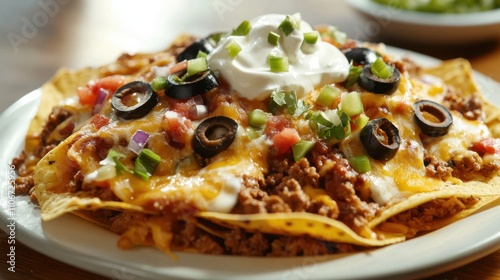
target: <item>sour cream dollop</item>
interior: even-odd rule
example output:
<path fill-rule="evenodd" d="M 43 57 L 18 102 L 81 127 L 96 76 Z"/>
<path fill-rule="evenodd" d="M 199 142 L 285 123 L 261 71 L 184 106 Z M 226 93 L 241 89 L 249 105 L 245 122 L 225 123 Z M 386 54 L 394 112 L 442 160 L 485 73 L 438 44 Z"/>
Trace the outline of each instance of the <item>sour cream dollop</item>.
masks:
<path fill-rule="evenodd" d="M 223 77 L 240 96 L 253 100 L 262 100 L 268 97 L 273 90 L 295 91 L 298 99 L 315 88 L 325 84 L 343 82 L 349 74 L 349 63 L 341 51 L 330 43 L 324 42 L 319 37 L 315 44 L 304 43 L 304 33 L 314 31 L 310 24 L 301 20 L 299 13 L 291 16 L 296 22 L 300 22 L 297 29 L 287 35 L 278 27 L 288 16 L 279 14 L 270 14 L 258 17 L 250 21 L 252 29 L 246 36 L 237 36 L 231 35 L 223 38 L 207 58 L 210 67 L 214 72 Z M 270 55 L 287 57 L 289 61 L 289 69 L 285 72 L 271 72 L 268 60 Z M 231 42 L 235 42 L 241 47 L 241 51 L 234 57 L 230 56 L 227 47 Z M 278 45 L 275 46 L 268 42 L 268 36 L 271 31 L 280 35 Z"/>

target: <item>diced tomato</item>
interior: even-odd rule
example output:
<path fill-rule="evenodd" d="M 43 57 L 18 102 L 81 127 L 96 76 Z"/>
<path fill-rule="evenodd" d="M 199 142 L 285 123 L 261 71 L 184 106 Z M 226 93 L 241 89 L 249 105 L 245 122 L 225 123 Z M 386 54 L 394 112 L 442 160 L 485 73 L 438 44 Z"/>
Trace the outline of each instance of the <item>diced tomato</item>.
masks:
<path fill-rule="evenodd" d="M 95 102 L 97 95 L 94 95 L 91 89 L 87 86 L 85 87 L 80 87 L 77 89 L 77 93 L 79 98 L 80 103 L 86 105 L 93 105 Z"/>
<path fill-rule="evenodd" d="M 475 143 L 474 143 L 471 149 L 481 155 L 488 154 L 493 154 L 500 153 L 500 139 L 496 138 L 488 138 Z"/>
<path fill-rule="evenodd" d="M 295 144 L 300 141 L 300 137 L 296 129 L 290 128 L 284 128 L 282 131 L 276 134 L 272 137 L 272 141 L 274 145 L 277 149 L 280 154 L 283 154 L 290 150 L 291 147 Z"/>
<path fill-rule="evenodd" d="M 112 75 L 114 76 L 109 76 L 101 78 L 97 80 L 93 80 L 87 83 L 86 87 L 80 87 L 76 90 L 79 97 L 80 103 L 84 105 L 94 105 L 98 94 L 101 89 L 106 90 L 110 95 L 114 93 L 117 89 L 125 84 L 125 77 L 121 75 Z"/>
<path fill-rule="evenodd" d="M 266 135 L 271 138 L 276 134 L 280 132 L 285 128 L 290 127 L 290 121 L 287 119 L 281 116 L 271 116 L 270 118 L 269 116 L 267 123 L 266 122 L 265 133 Z"/>
<path fill-rule="evenodd" d="M 170 103 L 171 109 L 173 111 L 184 117 L 188 117 L 189 115 L 189 110 L 194 106 L 196 106 L 194 99 L 189 99 L 187 100 L 179 101 L 175 101 Z"/>
<path fill-rule="evenodd" d="M 193 98 L 178 100 L 180 99 L 174 99 L 168 98 L 168 101 L 170 106 L 170 110 L 175 112 L 184 117 L 186 117 L 192 119 L 193 115 L 192 114 L 192 110 L 195 109 L 196 105 L 202 105 L 203 103 L 203 99 L 202 97 L 198 95 L 199 96 L 194 96 Z"/>
<path fill-rule="evenodd" d="M 192 122 L 188 118 L 181 116 L 175 112 L 167 112 L 164 117 L 162 121 L 163 121 L 163 126 L 166 131 L 168 135 L 170 140 L 178 144 L 184 145 L 187 141 L 187 137 L 188 133 L 192 126 Z"/>
<path fill-rule="evenodd" d="M 172 74 L 180 72 L 186 70 L 188 65 L 187 60 L 185 60 L 173 65 L 170 69 L 170 73 Z"/>
<path fill-rule="evenodd" d="M 109 124 L 110 119 L 105 116 L 101 114 L 97 114 L 93 116 L 90 122 L 96 129 L 99 129 L 104 126 L 108 124 Z"/>

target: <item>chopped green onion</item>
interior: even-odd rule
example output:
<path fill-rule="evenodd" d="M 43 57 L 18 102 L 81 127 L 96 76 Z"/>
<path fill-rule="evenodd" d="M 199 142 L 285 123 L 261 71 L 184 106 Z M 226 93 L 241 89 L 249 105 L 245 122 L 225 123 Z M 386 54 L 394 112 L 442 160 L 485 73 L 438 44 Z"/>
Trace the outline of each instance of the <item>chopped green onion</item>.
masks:
<path fill-rule="evenodd" d="M 292 150 L 295 162 L 296 161 L 298 161 L 306 155 L 313 147 L 315 143 L 313 141 L 301 140 L 292 146 Z"/>
<path fill-rule="evenodd" d="M 288 72 L 289 66 L 289 64 L 288 57 L 284 56 L 277 56 L 271 55 L 269 56 L 269 60 L 270 70 L 273 72 Z"/>
<path fill-rule="evenodd" d="M 230 41 L 225 47 L 228 52 L 229 56 L 233 58 L 237 56 L 242 49 L 240 45 L 234 41 Z"/>
<path fill-rule="evenodd" d="M 248 34 L 252 28 L 252 27 L 249 21 L 248 20 L 244 20 L 235 30 L 234 29 L 231 35 L 238 36 L 244 36 Z"/>
<path fill-rule="evenodd" d="M 197 54 L 196 58 L 202 58 L 200 57 L 205 58 L 209 55 L 208 54 L 200 50 L 199 50 Z"/>
<path fill-rule="evenodd" d="M 355 156 L 348 159 L 349 162 L 353 169 L 359 173 L 365 173 L 371 171 L 371 167 L 370 162 L 368 156 L 362 155 L 360 156 Z"/>
<path fill-rule="evenodd" d="M 120 158 L 124 158 L 127 157 L 123 154 L 112 149 L 111 148 L 108 152 L 108 153 L 106 158 L 99 163 L 102 165 L 111 165 L 115 166 L 117 175 L 121 175 L 125 172 L 127 172 L 131 173 L 131 172 L 120 160 Z"/>
<path fill-rule="evenodd" d="M 350 67 L 349 74 L 346 81 L 345 86 L 347 88 L 349 88 L 354 85 L 358 81 L 363 69 L 361 66 L 355 66 L 351 65 Z"/>
<path fill-rule="evenodd" d="M 151 86 L 154 91 L 159 91 L 164 90 L 167 86 L 167 79 L 166 77 L 158 76 L 151 81 Z"/>
<path fill-rule="evenodd" d="M 289 15 L 287 15 L 285 19 L 281 23 L 278 28 L 282 30 L 286 36 L 287 36 L 295 30 L 298 29 L 299 25 L 293 17 Z"/>
<path fill-rule="evenodd" d="M 369 121 L 369 117 L 362 113 L 354 120 L 354 124 L 360 129 L 364 127 L 368 122 Z"/>
<path fill-rule="evenodd" d="M 270 31 L 268 35 L 268 37 L 267 39 L 270 44 L 274 46 L 277 46 L 279 41 L 280 35 L 272 31 Z"/>
<path fill-rule="evenodd" d="M 371 65 L 371 72 L 376 76 L 379 78 L 383 79 L 387 79 L 391 77 L 393 72 L 390 66 L 387 65 L 382 59 L 383 58 L 378 57 Z"/>
<path fill-rule="evenodd" d="M 263 126 L 267 123 L 268 117 L 266 113 L 260 109 L 254 109 L 249 113 L 248 120 L 248 124 L 251 126 L 255 128 L 258 128 Z"/>
<path fill-rule="evenodd" d="M 355 91 L 353 91 L 343 96 L 341 100 L 339 105 L 341 110 L 345 113 L 350 117 L 361 113 L 364 111 L 362 102 L 359 93 Z"/>
<path fill-rule="evenodd" d="M 304 33 L 304 41 L 309 44 L 316 44 L 319 36 L 319 33 L 316 31 L 311 31 L 313 32 L 308 32 Z"/>
<path fill-rule="evenodd" d="M 204 72 L 208 70 L 208 66 L 206 58 L 202 57 L 197 58 L 193 59 L 187 61 L 187 70 L 186 77 L 190 77 L 199 73 Z"/>
<path fill-rule="evenodd" d="M 306 118 L 315 123 L 326 127 L 330 127 L 334 125 L 333 123 L 324 116 L 323 112 L 319 111 L 315 111 L 315 112 L 310 113 Z"/>
<path fill-rule="evenodd" d="M 161 157 L 149 149 L 143 149 L 139 154 L 135 161 L 134 174 L 146 181 L 148 181 L 154 172 L 161 161 Z"/>
<path fill-rule="evenodd" d="M 339 118 L 341 121 L 341 125 L 344 127 L 348 127 L 349 122 L 350 120 L 350 116 L 348 115 L 344 112 L 340 110 L 338 110 L 337 113 L 339 117 Z"/>
<path fill-rule="evenodd" d="M 337 87 L 330 85 L 325 85 L 322 89 L 315 101 L 317 103 L 320 105 L 328 107 L 334 104 L 336 100 L 340 97 L 341 92 L 340 91 Z"/>

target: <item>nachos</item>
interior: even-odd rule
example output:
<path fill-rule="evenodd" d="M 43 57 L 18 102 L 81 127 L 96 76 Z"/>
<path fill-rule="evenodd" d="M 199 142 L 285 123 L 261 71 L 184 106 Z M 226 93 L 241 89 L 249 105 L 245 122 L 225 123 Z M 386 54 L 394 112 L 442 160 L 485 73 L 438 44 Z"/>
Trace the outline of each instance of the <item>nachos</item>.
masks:
<path fill-rule="evenodd" d="M 31 195 L 32 200 L 40 204 L 42 220 L 51 220 L 70 212 L 120 234 L 118 246 L 125 249 L 137 246 L 153 246 L 168 253 L 174 251 L 257 256 L 287 256 L 328 254 L 354 251 L 397 243 L 456 221 L 495 201 L 500 195 L 500 123 L 498 108 L 485 99 L 476 85 L 469 63 L 462 59 L 446 61 L 435 67 L 423 68 L 408 59 L 390 55 L 383 46 L 352 41 L 333 26 L 312 27 L 297 15 L 278 15 L 272 14 L 243 22 L 229 32 L 212 34 L 202 38 L 182 34 L 166 51 L 148 54 L 123 55 L 114 63 L 102 67 L 75 71 L 62 69 L 42 89 L 41 105 L 27 133 L 25 149 L 13 162 L 18 171 L 17 190 Z"/>

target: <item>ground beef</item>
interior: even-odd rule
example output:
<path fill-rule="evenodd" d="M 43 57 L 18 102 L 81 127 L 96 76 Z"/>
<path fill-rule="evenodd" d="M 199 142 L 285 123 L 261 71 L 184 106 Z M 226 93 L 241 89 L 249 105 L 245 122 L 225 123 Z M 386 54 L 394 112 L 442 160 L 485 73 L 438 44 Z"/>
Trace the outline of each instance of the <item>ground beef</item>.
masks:
<path fill-rule="evenodd" d="M 353 252 L 355 250 L 352 245 L 344 244 L 338 244 L 336 243 L 323 241 L 306 236 L 281 236 L 272 241 L 271 246 L 271 251 L 266 255 L 271 256 L 317 256 L 331 254 Z"/>
<path fill-rule="evenodd" d="M 268 156 L 269 172 L 263 180 L 249 177 L 245 177 L 243 181 L 243 187 L 239 193 L 237 204 L 231 213 L 240 214 L 267 213 L 300 212 L 309 212 L 337 219 L 356 229 L 361 231 L 368 221 L 373 218 L 378 208 L 376 204 L 368 200 L 363 177 L 352 169 L 347 160 L 340 151 L 335 150 L 329 145 L 320 142 L 313 147 L 310 158 L 305 157 L 296 162 L 290 154 L 279 154 L 276 150 L 271 149 Z M 305 191 L 305 187 L 313 189 L 324 190 L 333 200 L 330 204 L 320 200 L 313 200 Z M 358 194 L 365 193 L 361 199 Z"/>
<path fill-rule="evenodd" d="M 400 60 L 394 61 L 393 63 L 394 65 L 401 73 L 406 72 L 411 76 L 417 76 L 420 71 L 421 71 L 421 67 L 408 57 L 404 57 Z"/>
<path fill-rule="evenodd" d="M 175 233 L 172 242 L 172 248 L 179 248 L 183 250 L 187 248 L 193 249 L 200 253 L 219 254 L 224 254 L 225 252 L 223 246 L 219 243 L 221 242 L 218 238 L 211 235 L 198 228 L 194 222 L 194 220 L 188 219 L 188 221 L 178 221 L 175 225 L 173 229 L 174 233 Z"/>
<path fill-rule="evenodd" d="M 18 176 L 15 180 L 15 189 L 16 195 L 27 195 L 33 187 L 34 185 L 34 180 L 32 174 L 27 175 L 23 176 Z"/>
<path fill-rule="evenodd" d="M 75 192 L 82 190 L 83 181 L 85 176 L 84 175 L 82 171 L 80 170 L 75 172 L 77 173 L 74 175 L 72 180 L 68 183 L 68 187 L 67 188 L 69 191 L 74 193 Z"/>
<path fill-rule="evenodd" d="M 443 101 L 443 105 L 449 109 L 454 110 L 462 114 L 466 119 L 473 120 L 480 120 L 484 117 L 483 109 L 482 111 L 483 104 L 482 100 L 478 96 L 474 95 L 469 96 L 465 96 L 460 92 L 453 88 L 448 88 Z"/>
<path fill-rule="evenodd" d="M 418 232 L 423 231 L 430 230 L 427 226 L 433 221 L 453 216 L 465 209 L 472 207 L 478 200 L 472 197 L 464 198 L 450 197 L 452 198 L 440 199 L 436 199 L 401 213 L 389 219 L 388 222 L 394 222 L 405 225 L 410 229 L 406 234 L 408 238 L 414 237 Z"/>
<path fill-rule="evenodd" d="M 308 195 L 303 192 L 302 187 L 296 179 L 292 178 L 287 178 L 280 183 L 275 189 L 275 193 L 282 198 L 284 202 L 288 205 L 293 212 L 305 212 L 309 207 L 311 203 Z"/>
<path fill-rule="evenodd" d="M 224 241 L 224 245 L 228 253 L 232 255 L 259 256 L 266 255 L 270 247 L 270 243 L 268 239 L 261 233 L 248 233 L 244 231 L 239 229 L 235 229 L 229 234 L 227 236 Z"/>
<path fill-rule="evenodd" d="M 282 155 L 271 149 L 271 151 L 268 159 L 270 168 L 269 173 L 265 176 L 264 180 L 244 176 L 243 187 L 239 192 L 237 205 L 233 208 L 232 213 L 239 214 L 268 213 L 301 212 L 306 212 L 313 213 L 337 219 L 339 211 L 335 206 L 327 205 L 322 201 L 315 201 L 304 191 L 304 187 L 315 188 L 320 188 L 320 176 L 316 171 L 316 167 L 310 165 L 309 160 L 304 157 L 296 163 L 290 155 Z"/>
<path fill-rule="evenodd" d="M 15 168 L 18 176 L 15 181 L 16 195 L 28 195 L 29 193 L 31 201 L 36 201 L 35 192 L 33 191 L 34 183 L 33 177 L 34 167 L 36 163 L 59 143 L 62 139 L 49 139 L 49 137 L 54 130 L 73 114 L 69 111 L 59 107 L 54 107 L 48 118 L 47 122 L 43 128 L 40 137 L 40 141 L 38 145 L 34 150 L 33 155 L 28 156 L 24 151 L 12 160 L 12 164 Z M 60 135 L 66 137 L 70 135 L 73 129 L 72 124 L 68 124 L 66 128 L 61 131 L 65 132 Z"/>
<path fill-rule="evenodd" d="M 438 158 L 427 153 L 427 151 L 426 150 L 424 157 L 424 163 L 427 177 L 437 178 L 442 180 L 446 180 L 448 178 L 452 176 L 453 169 L 452 168 L 448 163 L 443 161 Z"/>
<path fill-rule="evenodd" d="M 370 220 L 374 217 L 376 212 L 379 208 L 377 204 L 367 201 L 362 200 L 357 194 L 364 187 L 364 179 L 359 173 L 355 172 L 341 152 L 336 150 L 325 144 L 319 144 L 314 147 L 312 152 L 316 168 L 321 170 L 325 173 L 324 177 L 324 187 L 326 191 L 335 201 L 339 208 L 339 215 L 338 219 L 356 230 L 361 230 L 366 224 Z"/>
<path fill-rule="evenodd" d="M 50 134 L 62 123 L 67 119 L 72 116 L 71 112 L 63 108 L 59 107 L 54 107 L 48 118 L 48 119 L 41 133 L 40 144 L 38 148 L 39 151 L 43 150 L 45 146 L 52 144 L 57 145 L 63 139 L 49 139 Z M 43 156 L 40 151 L 35 153 L 41 158 Z M 73 132 L 70 131 L 61 136 L 68 136 Z"/>
<path fill-rule="evenodd" d="M 239 229 L 235 229 L 228 233 L 224 241 L 224 245 L 226 249 L 226 253 L 234 255 L 259 256 L 277 256 L 281 257 L 288 256 L 317 256 L 336 253 L 352 252 L 355 249 L 350 245 L 328 242 L 306 236 L 278 236 L 256 232 L 257 233 L 248 233 Z"/>
<path fill-rule="evenodd" d="M 114 214 L 109 217 L 109 220 L 110 230 L 114 232 L 119 234 L 123 233 L 129 228 L 134 225 L 137 221 L 145 219 L 144 215 L 139 213 L 128 212 L 124 212 L 112 211 Z"/>
<path fill-rule="evenodd" d="M 452 157 L 453 168 L 453 176 L 459 178 L 463 180 L 469 180 L 481 169 L 482 165 L 482 159 L 477 152 L 472 151 L 468 150 L 468 151 L 456 155 Z"/>

